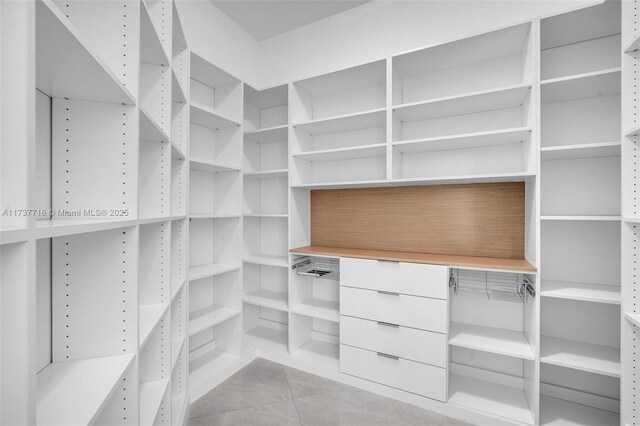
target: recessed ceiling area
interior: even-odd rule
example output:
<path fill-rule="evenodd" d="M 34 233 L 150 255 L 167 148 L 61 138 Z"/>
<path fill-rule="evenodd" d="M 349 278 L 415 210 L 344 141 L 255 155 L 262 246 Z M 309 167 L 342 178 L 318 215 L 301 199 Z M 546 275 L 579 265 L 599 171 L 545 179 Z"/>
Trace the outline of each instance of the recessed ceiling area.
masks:
<path fill-rule="evenodd" d="M 209 0 L 218 8 L 258 41 L 281 34 L 294 29 L 367 3 L 372 0 L 343 0 L 339 1 L 325 0 L 288 0 L 284 1 L 276 0 Z"/>

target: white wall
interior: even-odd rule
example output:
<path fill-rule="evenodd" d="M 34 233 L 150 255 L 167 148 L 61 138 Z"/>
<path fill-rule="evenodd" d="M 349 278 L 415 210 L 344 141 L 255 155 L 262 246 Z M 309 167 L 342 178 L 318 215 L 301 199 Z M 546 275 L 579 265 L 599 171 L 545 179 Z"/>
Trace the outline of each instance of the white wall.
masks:
<path fill-rule="evenodd" d="M 500 27 L 598 2 L 594 0 L 378 0 L 274 37 L 258 42 L 207 0 L 180 0 L 178 8 L 189 46 L 199 54 L 259 90 L 387 57 L 405 51 L 440 43 Z"/>
<path fill-rule="evenodd" d="M 189 48 L 215 65 L 238 78 L 249 83 L 256 82 L 259 76 L 258 57 L 259 43 L 211 3 L 205 0 L 178 0 L 177 5 L 178 12 Z"/>

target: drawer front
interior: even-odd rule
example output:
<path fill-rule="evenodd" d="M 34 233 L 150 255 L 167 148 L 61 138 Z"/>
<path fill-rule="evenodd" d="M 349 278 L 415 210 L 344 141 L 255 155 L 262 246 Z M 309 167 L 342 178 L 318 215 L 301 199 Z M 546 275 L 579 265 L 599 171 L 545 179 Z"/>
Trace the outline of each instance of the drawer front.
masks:
<path fill-rule="evenodd" d="M 447 374 L 445 369 L 404 359 L 394 359 L 379 355 L 378 353 L 345 345 L 340 345 L 340 366 L 341 372 L 392 387 L 441 401 L 446 401 Z"/>
<path fill-rule="evenodd" d="M 376 352 L 380 352 L 397 356 L 401 358 L 446 368 L 447 344 L 446 334 L 437 333 L 400 326 L 394 326 L 384 323 L 345 316 L 340 317 L 340 343 L 361 348 Z"/>
<path fill-rule="evenodd" d="M 448 293 L 447 266 L 399 262 L 393 262 L 363 259 L 347 258 L 341 258 L 340 284 L 345 286 L 397 292 L 404 294 L 443 299 L 447 299 Z"/>
<path fill-rule="evenodd" d="M 340 314 L 370 320 L 379 321 L 441 333 L 446 333 L 447 313 L 447 301 L 422 297 L 412 296 L 395 293 L 387 293 L 382 291 L 368 290 L 341 286 L 340 291 Z"/>

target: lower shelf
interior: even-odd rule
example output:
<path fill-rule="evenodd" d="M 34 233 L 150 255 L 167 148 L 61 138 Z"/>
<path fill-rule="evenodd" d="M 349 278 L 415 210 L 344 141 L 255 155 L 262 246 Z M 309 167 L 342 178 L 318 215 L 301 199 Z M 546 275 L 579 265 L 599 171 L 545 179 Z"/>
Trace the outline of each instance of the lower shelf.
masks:
<path fill-rule="evenodd" d="M 169 305 L 167 304 L 157 304 L 155 305 L 144 305 L 140 306 L 139 319 L 139 347 L 142 348 L 146 343 L 154 330 L 164 315 Z"/>
<path fill-rule="evenodd" d="M 640 314 L 636 313 L 625 313 L 625 317 L 629 322 L 638 327 L 640 327 Z"/>
<path fill-rule="evenodd" d="M 540 362 L 545 363 L 613 377 L 620 377 L 620 352 L 619 348 L 590 344 L 581 342 L 546 336 L 541 336 Z"/>
<path fill-rule="evenodd" d="M 212 327 L 238 315 L 239 315 L 240 311 L 236 309 L 232 309 L 218 306 L 212 306 L 190 313 L 189 328 L 189 335 L 191 336 Z"/>
<path fill-rule="evenodd" d="M 546 396 L 542 395 L 540 401 L 540 425 L 560 425 L 565 426 L 569 425 L 594 426 L 616 426 L 620 424 L 620 414 L 612 412 Z"/>
<path fill-rule="evenodd" d="M 534 353 L 523 332 L 493 328 L 455 322 L 451 324 L 449 344 L 455 346 L 520 358 L 530 360 L 535 360 Z"/>
<path fill-rule="evenodd" d="M 152 425 L 154 422 L 168 386 L 169 380 L 163 379 L 165 380 L 159 380 L 140 383 L 140 425 Z"/>
<path fill-rule="evenodd" d="M 532 414 L 523 390 L 495 383 L 456 374 L 452 374 L 450 380 L 450 390 L 449 403 L 456 404 L 492 415 L 526 424 L 533 424 L 534 422 Z"/>
<path fill-rule="evenodd" d="M 37 375 L 38 388 L 37 409 L 38 424 L 93 424 L 106 404 L 104 403 L 112 393 L 129 368 L 134 358 L 133 354 L 122 355 L 56 362 L 50 364 Z"/>
<path fill-rule="evenodd" d="M 238 355 L 217 349 L 214 349 L 199 357 L 190 361 L 189 367 L 191 387 L 200 385 L 199 381 L 203 381 L 210 377 L 214 376 L 225 370 L 229 366 L 238 359 Z"/>
<path fill-rule="evenodd" d="M 244 302 L 255 306 L 264 307 L 282 311 L 287 311 L 288 301 L 287 303 L 288 295 L 285 293 L 277 292 L 263 289 L 259 289 L 250 293 L 245 293 L 243 297 Z"/>
<path fill-rule="evenodd" d="M 339 303 L 340 302 L 313 298 L 314 299 L 308 299 L 291 309 L 292 312 L 303 315 L 333 322 L 339 322 Z"/>
<path fill-rule="evenodd" d="M 243 347 L 245 351 L 252 351 L 260 349 L 267 352 L 276 353 L 288 353 L 288 333 L 284 330 L 278 330 L 273 328 L 262 326 L 257 326 L 245 333 L 244 338 Z"/>
<path fill-rule="evenodd" d="M 312 363 L 321 364 L 335 371 L 339 371 L 339 345 L 318 340 L 310 340 L 292 354 L 295 358 Z"/>
<path fill-rule="evenodd" d="M 543 280 L 541 294 L 542 297 L 549 297 L 598 303 L 619 304 L 621 303 L 620 287 L 616 286 L 591 284 L 559 281 Z"/>

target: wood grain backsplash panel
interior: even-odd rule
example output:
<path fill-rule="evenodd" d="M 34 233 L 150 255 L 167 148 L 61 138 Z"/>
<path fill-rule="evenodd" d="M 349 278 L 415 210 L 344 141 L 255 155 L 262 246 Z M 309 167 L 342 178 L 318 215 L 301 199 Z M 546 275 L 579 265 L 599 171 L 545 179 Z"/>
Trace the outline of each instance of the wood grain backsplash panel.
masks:
<path fill-rule="evenodd" d="M 417 186 L 330 190 L 316 190 L 311 192 L 311 245 L 317 246 L 400 251 L 518 259 L 524 259 L 525 233 L 525 187 L 523 182 L 509 183 Z"/>

